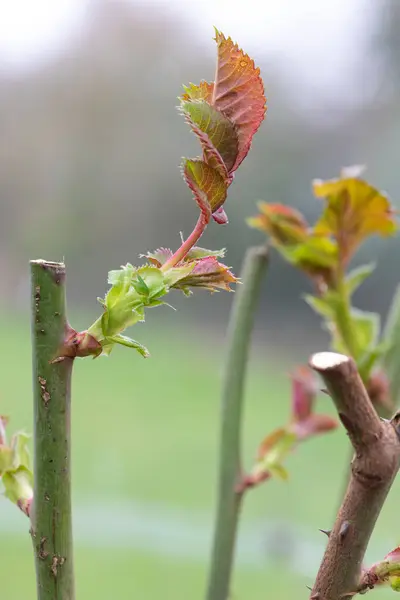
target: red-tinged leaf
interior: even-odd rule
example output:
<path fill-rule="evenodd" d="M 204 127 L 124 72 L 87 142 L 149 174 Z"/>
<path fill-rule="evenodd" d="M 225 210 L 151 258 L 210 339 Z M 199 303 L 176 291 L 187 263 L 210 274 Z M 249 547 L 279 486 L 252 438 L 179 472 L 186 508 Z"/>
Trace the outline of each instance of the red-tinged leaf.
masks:
<path fill-rule="evenodd" d="M 223 204 L 226 198 L 227 192 L 227 184 L 218 172 L 203 161 L 198 159 L 185 159 L 183 166 L 183 175 L 187 184 L 192 191 L 195 199 L 201 211 L 208 221 L 213 213 L 217 211 Z"/>
<path fill-rule="evenodd" d="M 314 230 L 317 235 L 331 235 L 336 238 L 339 246 L 343 265 L 346 265 L 360 244 L 368 237 L 375 234 L 383 236 L 389 236 L 394 234 L 397 228 L 393 209 L 387 196 L 347 169 L 343 171 L 341 178 L 326 181 L 316 180 L 312 183 L 315 197 L 326 199 L 327 204 L 321 217 L 315 226 Z M 360 172 L 356 171 L 356 175 Z"/>
<path fill-rule="evenodd" d="M 299 366 L 294 372 L 291 377 L 292 381 L 292 420 L 295 422 L 303 421 L 311 415 L 313 406 L 318 390 L 316 379 L 313 372 L 306 366 Z"/>
<path fill-rule="evenodd" d="M 248 153 L 254 136 L 265 116 L 266 110 L 266 99 L 264 93 L 264 88 L 259 69 L 255 67 L 253 60 L 238 47 L 230 38 L 226 38 L 222 33 L 216 30 L 216 38 L 218 53 L 216 73 L 211 103 L 235 124 L 238 132 L 239 148 L 238 156 L 231 170 L 236 170 Z M 207 88 L 208 93 L 211 88 Z"/>
<path fill-rule="evenodd" d="M 382 409 L 390 414 L 395 411 L 395 404 L 391 394 L 389 377 L 382 369 L 376 369 L 369 378 L 366 387 L 369 397 L 372 403 L 376 408 L 378 412 Z"/>
<path fill-rule="evenodd" d="M 305 239 L 307 235 L 308 225 L 301 213 L 291 207 L 281 204 L 272 204 L 261 202 L 257 205 L 261 213 L 257 216 L 247 220 L 248 224 L 252 227 L 260 230 L 270 235 L 273 240 L 279 245 L 290 245 L 297 244 Z"/>
<path fill-rule="evenodd" d="M 0 446 L 6 444 L 7 440 L 6 431 L 6 427 L 8 423 L 9 420 L 7 416 L 0 415 Z"/>
<path fill-rule="evenodd" d="M 390 562 L 393 562 L 400 563 L 400 546 L 397 547 L 386 555 L 384 560 L 386 560 Z"/>
<path fill-rule="evenodd" d="M 229 174 L 226 166 L 221 156 L 218 151 L 213 145 L 210 139 L 206 133 L 202 131 L 193 123 L 187 118 L 192 130 L 199 139 L 201 143 L 203 151 L 203 160 L 211 167 L 217 171 L 229 187 L 232 180 Z"/>
<path fill-rule="evenodd" d="M 215 213 L 214 212 L 212 216 L 213 220 L 219 224 L 228 224 L 229 222 L 228 217 L 223 207 L 220 207 Z"/>
<path fill-rule="evenodd" d="M 236 492 L 240 494 L 246 490 L 252 488 L 269 479 L 273 476 L 270 472 L 261 470 L 256 472 L 244 475 L 240 481 L 236 488 Z"/>
<path fill-rule="evenodd" d="M 238 153 L 238 137 L 235 126 L 231 120 L 230 120 L 214 107 L 203 100 L 199 101 L 182 101 L 181 108 L 188 122 L 195 134 L 199 137 L 203 150 L 204 161 L 214 168 L 220 168 L 221 158 L 225 169 L 225 175 L 228 180 L 228 173 L 232 168 L 236 160 Z"/>
<path fill-rule="evenodd" d="M 280 442 L 286 438 L 287 432 L 285 428 L 279 428 L 271 433 L 263 439 L 259 447 L 257 456 L 258 460 L 262 460 L 272 448 L 273 448 Z"/>
<path fill-rule="evenodd" d="M 303 441 L 315 435 L 331 431 L 337 428 L 338 424 L 337 420 L 328 415 L 318 414 L 311 414 L 306 419 L 300 420 L 292 423 L 289 427 L 290 431 L 295 434 L 298 442 Z"/>
<path fill-rule="evenodd" d="M 227 266 L 220 263 L 215 256 L 209 256 L 194 261 L 194 268 L 188 275 L 178 281 L 173 287 L 184 289 L 190 287 L 200 287 L 211 291 L 215 291 L 220 288 L 227 291 L 231 291 L 230 284 L 239 282 Z M 188 260 L 187 264 L 192 264 Z"/>
<path fill-rule="evenodd" d="M 149 252 L 145 254 L 141 254 L 139 258 L 145 258 L 152 264 L 157 267 L 161 267 L 168 259 L 172 257 L 173 253 L 170 249 L 164 248 L 159 248 L 153 252 Z"/>
<path fill-rule="evenodd" d="M 183 86 L 185 91 L 181 97 L 181 101 L 190 101 L 203 100 L 211 104 L 214 86 L 214 83 L 209 83 L 203 80 L 197 85 L 192 83 L 187 86 Z"/>

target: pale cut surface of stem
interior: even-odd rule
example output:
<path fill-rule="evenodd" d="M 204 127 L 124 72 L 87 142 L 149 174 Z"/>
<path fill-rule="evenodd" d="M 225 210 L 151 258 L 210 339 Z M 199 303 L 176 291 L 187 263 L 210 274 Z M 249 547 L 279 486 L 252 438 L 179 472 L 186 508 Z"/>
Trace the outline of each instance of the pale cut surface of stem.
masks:
<path fill-rule="evenodd" d="M 66 314 L 65 285 L 65 264 L 38 260 L 30 262 L 31 270 L 33 370 L 34 418 L 34 499 L 31 515 L 31 532 L 34 550 L 38 600 L 75 600 L 74 583 L 70 468 L 71 449 L 70 430 L 70 390 L 73 359 L 65 358 L 53 362 L 62 343 L 68 326 Z"/>
<path fill-rule="evenodd" d="M 331 352 L 317 353 L 310 359 L 310 366 L 320 374 L 334 403 L 341 421 L 347 431 L 355 453 L 351 466 L 350 480 L 333 528 L 328 539 L 327 547 L 310 596 L 313 600 L 342 600 L 351 596 L 358 586 L 362 564 L 369 540 L 388 493 L 399 468 L 400 452 L 397 416 L 390 421 L 380 420 L 369 398 L 353 360 L 345 356 Z"/>
<path fill-rule="evenodd" d="M 230 318 L 228 333 L 227 354 L 221 400 L 221 422 L 217 509 L 212 554 L 206 600 L 227 600 L 229 596 L 231 575 L 233 565 L 238 522 L 243 492 L 235 491 L 241 475 L 240 455 L 242 410 L 243 405 L 245 377 L 255 312 L 260 293 L 261 284 L 268 266 L 268 255 L 266 247 L 249 248 L 246 254 L 241 274 L 242 284 L 236 291 Z"/>

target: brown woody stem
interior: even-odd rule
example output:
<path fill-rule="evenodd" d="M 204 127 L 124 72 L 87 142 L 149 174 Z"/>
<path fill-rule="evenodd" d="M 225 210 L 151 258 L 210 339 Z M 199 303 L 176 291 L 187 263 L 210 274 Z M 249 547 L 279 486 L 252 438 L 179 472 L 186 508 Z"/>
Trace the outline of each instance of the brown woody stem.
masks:
<path fill-rule="evenodd" d="M 310 361 L 310 366 L 321 375 L 336 407 L 341 421 L 348 433 L 355 452 L 351 467 L 350 480 L 327 545 L 310 598 L 317 600 L 342 600 L 356 590 L 359 582 L 362 563 L 368 543 L 376 522 L 399 467 L 400 453 L 400 441 L 398 435 L 397 416 L 390 421 L 380 420 L 369 398 L 353 360 L 343 355 L 330 352 L 324 352 L 313 355 Z"/>

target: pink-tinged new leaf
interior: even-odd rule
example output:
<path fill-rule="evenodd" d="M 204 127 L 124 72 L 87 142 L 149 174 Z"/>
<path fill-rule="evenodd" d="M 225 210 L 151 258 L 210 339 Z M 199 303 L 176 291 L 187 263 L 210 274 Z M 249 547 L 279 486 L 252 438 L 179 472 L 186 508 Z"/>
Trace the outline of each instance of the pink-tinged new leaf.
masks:
<path fill-rule="evenodd" d="M 216 39 L 218 50 L 218 54 L 215 81 L 212 93 L 211 104 L 225 115 L 235 124 L 238 134 L 239 148 L 238 155 L 231 171 L 235 171 L 249 152 L 253 136 L 259 128 L 265 116 L 266 110 L 266 99 L 264 93 L 264 88 L 259 69 L 255 67 L 253 60 L 238 47 L 230 38 L 226 38 L 222 33 L 216 30 Z M 207 93 L 211 91 L 210 87 L 206 87 Z"/>
<path fill-rule="evenodd" d="M 313 436 L 331 431 L 337 428 L 338 424 L 337 420 L 328 415 L 320 414 L 312 414 L 305 419 L 292 423 L 289 427 L 290 431 L 295 434 L 298 442 L 303 441 Z"/>
<path fill-rule="evenodd" d="M 294 372 L 291 377 L 292 381 L 292 420 L 296 422 L 304 420 L 311 415 L 313 406 L 318 389 L 316 379 L 311 369 L 306 366 L 299 366 Z"/>
<path fill-rule="evenodd" d="M 228 173 L 232 168 L 238 155 L 238 136 L 234 123 L 214 107 L 204 101 L 182 101 L 181 108 L 187 121 L 196 135 L 199 137 L 203 149 L 204 161 L 214 168 L 220 168 L 220 164 L 221 158 L 223 163 L 227 179 Z"/>
<path fill-rule="evenodd" d="M 318 434 L 330 431 L 337 428 L 338 424 L 337 420 L 327 415 L 316 414 L 312 412 L 318 389 L 317 382 L 313 372 L 307 366 L 301 366 L 296 369 L 292 376 L 292 412 L 289 430 L 295 434 L 298 442 L 306 440 L 308 438 Z"/>
<path fill-rule="evenodd" d="M 391 413 L 395 410 L 395 404 L 391 392 L 391 388 L 389 379 L 386 373 L 380 368 L 378 368 L 372 373 L 367 382 L 366 387 L 369 396 L 373 404 L 379 412 L 380 407 Z"/>
<path fill-rule="evenodd" d="M 0 446 L 1 446 L 7 443 L 6 427 L 8 423 L 8 417 L 1 415 L 0 416 Z"/>
<path fill-rule="evenodd" d="M 386 560 L 390 562 L 393 562 L 400 563 L 400 545 L 393 550 L 391 551 L 386 555 L 384 560 Z"/>
<path fill-rule="evenodd" d="M 389 236 L 394 234 L 397 229 L 394 211 L 387 196 L 359 177 L 359 167 L 355 170 L 344 169 L 340 178 L 326 181 L 318 180 L 313 181 L 313 190 L 316 197 L 326 199 L 326 207 L 321 217 L 314 227 L 315 234 L 335 237 L 338 243 L 343 264 L 345 267 L 360 244 L 368 237 L 374 235 Z"/>
<path fill-rule="evenodd" d="M 209 222 L 212 213 L 217 211 L 223 204 L 226 198 L 227 192 L 227 184 L 218 172 L 203 161 L 198 159 L 185 159 L 183 165 L 183 175 L 187 184 L 192 191 L 195 199 L 202 213 Z"/>
<path fill-rule="evenodd" d="M 273 240 L 279 245 L 290 245 L 297 244 L 305 240 L 307 235 L 308 226 L 302 214 L 294 208 L 281 204 L 277 204 L 261 202 L 257 205 L 261 213 L 257 216 L 247 220 L 248 224 L 252 227 L 260 230 L 270 235 Z"/>
<path fill-rule="evenodd" d="M 228 217 L 223 207 L 220 207 L 212 216 L 215 222 L 219 224 L 228 224 L 229 222 Z"/>
<path fill-rule="evenodd" d="M 184 86 L 185 93 L 181 97 L 181 101 L 190 101 L 203 100 L 210 104 L 211 104 L 214 86 L 214 83 L 209 83 L 203 80 L 197 85 L 192 83 L 188 86 Z"/>
<path fill-rule="evenodd" d="M 159 248 L 153 252 L 149 252 L 145 254 L 140 255 L 140 258 L 147 258 L 150 263 L 157 267 L 161 267 L 168 259 L 172 257 L 173 253 L 172 250 L 165 248 Z"/>
<path fill-rule="evenodd" d="M 203 150 L 203 160 L 211 167 L 216 170 L 223 179 L 227 182 L 227 187 L 232 182 L 226 166 L 219 152 L 213 145 L 207 133 L 202 131 L 188 118 L 185 120 L 191 125 L 192 130 L 199 139 Z"/>
<path fill-rule="evenodd" d="M 226 265 L 220 263 L 215 256 L 207 256 L 193 261 L 194 266 L 192 270 L 189 274 L 178 281 L 173 287 L 184 289 L 192 287 L 200 287 L 213 292 L 222 289 L 228 291 L 232 291 L 230 285 L 239 281 Z M 192 261 L 185 261 L 185 264 L 192 265 Z"/>

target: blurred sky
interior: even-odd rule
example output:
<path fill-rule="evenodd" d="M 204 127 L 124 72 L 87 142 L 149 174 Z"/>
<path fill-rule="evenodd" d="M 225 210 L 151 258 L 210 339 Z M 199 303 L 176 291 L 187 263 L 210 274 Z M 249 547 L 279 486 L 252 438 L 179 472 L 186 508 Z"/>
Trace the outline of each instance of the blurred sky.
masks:
<path fill-rule="evenodd" d="M 365 97 L 365 86 L 359 85 L 365 77 L 365 69 L 361 69 L 369 27 L 374 17 L 374 5 L 366 0 L 333 0 L 322 2 L 318 0 L 256 0 L 218 0 L 147 0 L 135 4 L 146 6 L 148 10 L 167 7 L 188 25 L 193 34 L 199 36 L 199 41 L 208 42 L 213 24 L 236 40 L 251 53 L 268 52 L 282 64 L 282 69 L 290 71 L 291 84 L 298 82 L 307 97 L 307 102 L 319 101 L 321 97 L 339 93 L 343 86 L 350 86 L 352 93 L 345 96 L 350 104 L 357 100 L 357 89 Z M 24 69 L 31 67 L 61 49 L 81 27 L 89 3 L 108 1 L 100 0 L 0 0 L 0 57 L 3 68 Z M 304 95 L 300 94 L 299 102 L 304 101 Z"/>

